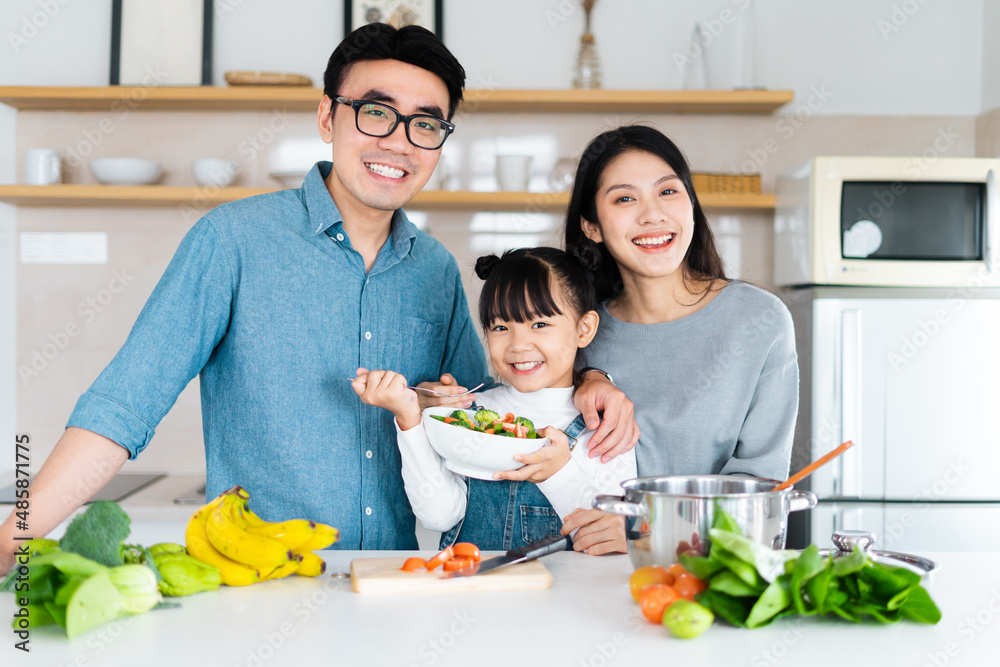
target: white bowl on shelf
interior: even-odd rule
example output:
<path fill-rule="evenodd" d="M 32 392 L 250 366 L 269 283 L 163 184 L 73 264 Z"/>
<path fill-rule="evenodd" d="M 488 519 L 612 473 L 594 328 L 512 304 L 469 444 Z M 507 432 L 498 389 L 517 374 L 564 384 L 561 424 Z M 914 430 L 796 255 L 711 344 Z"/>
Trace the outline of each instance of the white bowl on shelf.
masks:
<path fill-rule="evenodd" d="M 269 177 L 278 181 L 286 188 L 299 188 L 303 185 L 304 179 L 308 173 L 308 170 L 291 170 L 289 171 L 281 171 L 268 173 Z"/>
<path fill-rule="evenodd" d="M 192 170 L 195 182 L 200 186 L 211 187 L 227 187 L 233 183 L 239 173 L 239 165 L 234 161 L 216 158 L 202 158 L 192 163 Z"/>
<path fill-rule="evenodd" d="M 493 473 L 518 469 L 525 465 L 513 458 L 515 454 L 530 454 L 550 443 L 548 438 L 527 439 L 493 435 L 468 429 L 434 419 L 433 415 L 447 417 L 456 409 L 449 407 L 429 407 L 422 411 L 422 424 L 432 448 L 445 459 L 445 465 L 451 471 L 469 477 L 486 480 L 493 480 Z M 467 411 L 471 417 L 476 411 Z"/>
<path fill-rule="evenodd" d="M 162 175 L 162 165 L 155 161 L 143 158 L 121 157 L 92 159 L 89 164 L 91 170 L 96 179 L 102 184 L 117 185 L 146 185 L 156 183 Z"/>

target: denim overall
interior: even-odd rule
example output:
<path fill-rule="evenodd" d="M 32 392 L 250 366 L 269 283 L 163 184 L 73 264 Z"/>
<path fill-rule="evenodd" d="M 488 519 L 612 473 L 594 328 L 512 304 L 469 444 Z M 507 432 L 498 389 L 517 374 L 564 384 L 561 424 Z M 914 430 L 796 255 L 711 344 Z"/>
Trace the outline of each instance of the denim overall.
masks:
<path fill-rule="evenodd" d="M 482 480 L 467 477 L 467 506 L 465 518 L 441 536 L 440 549 L 458 542 L 470 542 L 476 544 L 480 549 L 505 551 L 521 547 L 546 537 L 559 534 L 562 522 L 545 496 L 534 483 L 523 481 L 499 480 Z M 577 437 L 587 429 L 582 414 L 578 416 L 564 431 L 570 438 L 571 449 L 575 446 Z"/>

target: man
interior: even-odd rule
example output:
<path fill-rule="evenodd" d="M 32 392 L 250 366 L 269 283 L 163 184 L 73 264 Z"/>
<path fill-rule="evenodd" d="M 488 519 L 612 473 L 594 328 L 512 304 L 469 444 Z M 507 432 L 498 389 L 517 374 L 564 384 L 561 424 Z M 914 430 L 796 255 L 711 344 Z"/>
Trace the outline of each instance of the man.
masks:
<path fill-rule="evenodd" d="M 319 135 L 332 146 L 332 163 L 318 162 L 301 187 L 234 202 L 211 211 L 190 230 L 148 301 L 122 349 L 78 402 L 67 429 L 31 485 L 30 533 L 37 538 L 48 533 L 147 446 L 156 427 L 188 382 L 200 373 L 209 498 L 238 483 L 248 489 L 254 510 L 270 521 L 304 516 L 341 529 L 340 549 L 416 549 L 414 518 L 403 490 L 393 424 L 387 412 L 359 403 L 348 381 L 359 367 L 397 369 L 413 381 L 439 380 L 456 392 L 489 380 L 482 348 L 469 315 L 457 265 L 440 243 L 413 227 L 400 208 L 424 186 L 436 165 L 462 93 L 466 73 L 436 36 L 421 28 L 371 24 L 352 33 L 335 50 L 328 63 L 318 115 Z M 630 448 L 638 437 L 627 401 L 603 379 L 588 382 L 589 419 L 596 421 L 597 409 L 606 409 L 605 434 L 618 424 L 606 447 Z M 0 573 L 12 566 L 14 522 L 11 516 L 0 528 Z M 86 482 L 86 498 L 66 493 Z"/>

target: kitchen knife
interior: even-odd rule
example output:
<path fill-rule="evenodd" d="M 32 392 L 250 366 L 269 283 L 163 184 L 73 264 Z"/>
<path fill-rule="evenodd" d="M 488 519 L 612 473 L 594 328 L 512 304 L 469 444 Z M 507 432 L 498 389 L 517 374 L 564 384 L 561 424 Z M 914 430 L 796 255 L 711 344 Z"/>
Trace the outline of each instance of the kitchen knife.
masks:
<path fill-rule="evenodd" d="M 442 578 L 462 577 L 483 574 L 499 568 L 514 564 L 531 561 L 546 555 L 572 548 L 572 536 L 560 536 L 547 537 L 520 548 L 507 551 L 505 555 L 492 558 L 476 563 L 469 567 L 445 574 Z"/>

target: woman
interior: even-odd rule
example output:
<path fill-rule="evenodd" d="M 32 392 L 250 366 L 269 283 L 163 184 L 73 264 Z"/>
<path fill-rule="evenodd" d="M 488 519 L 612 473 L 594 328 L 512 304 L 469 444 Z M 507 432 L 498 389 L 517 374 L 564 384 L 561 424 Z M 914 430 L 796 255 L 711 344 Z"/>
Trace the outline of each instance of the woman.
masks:
<path fill-rule="evenodd" d="M 772 294 L 743 282 L 727 279 L 706 218 L 692 186 L 689 167 L 677 146 L 660 132 L 645 126 L 624 126 L 595 137 L 581 158 L 567 215 L 565 248 L 593 267 L 602 323 L 592 344 L 581 352 L 579 364 L 607 370 L 624 393 L 633 400 L 641 435 L 636 451 L 639 475 L 743 473 L 776 480 L 787 477 L 798 401 L 798 370 L 792 321 L 786 307 Z M 594 449 L 590 456 L 615 454 Z"/>

